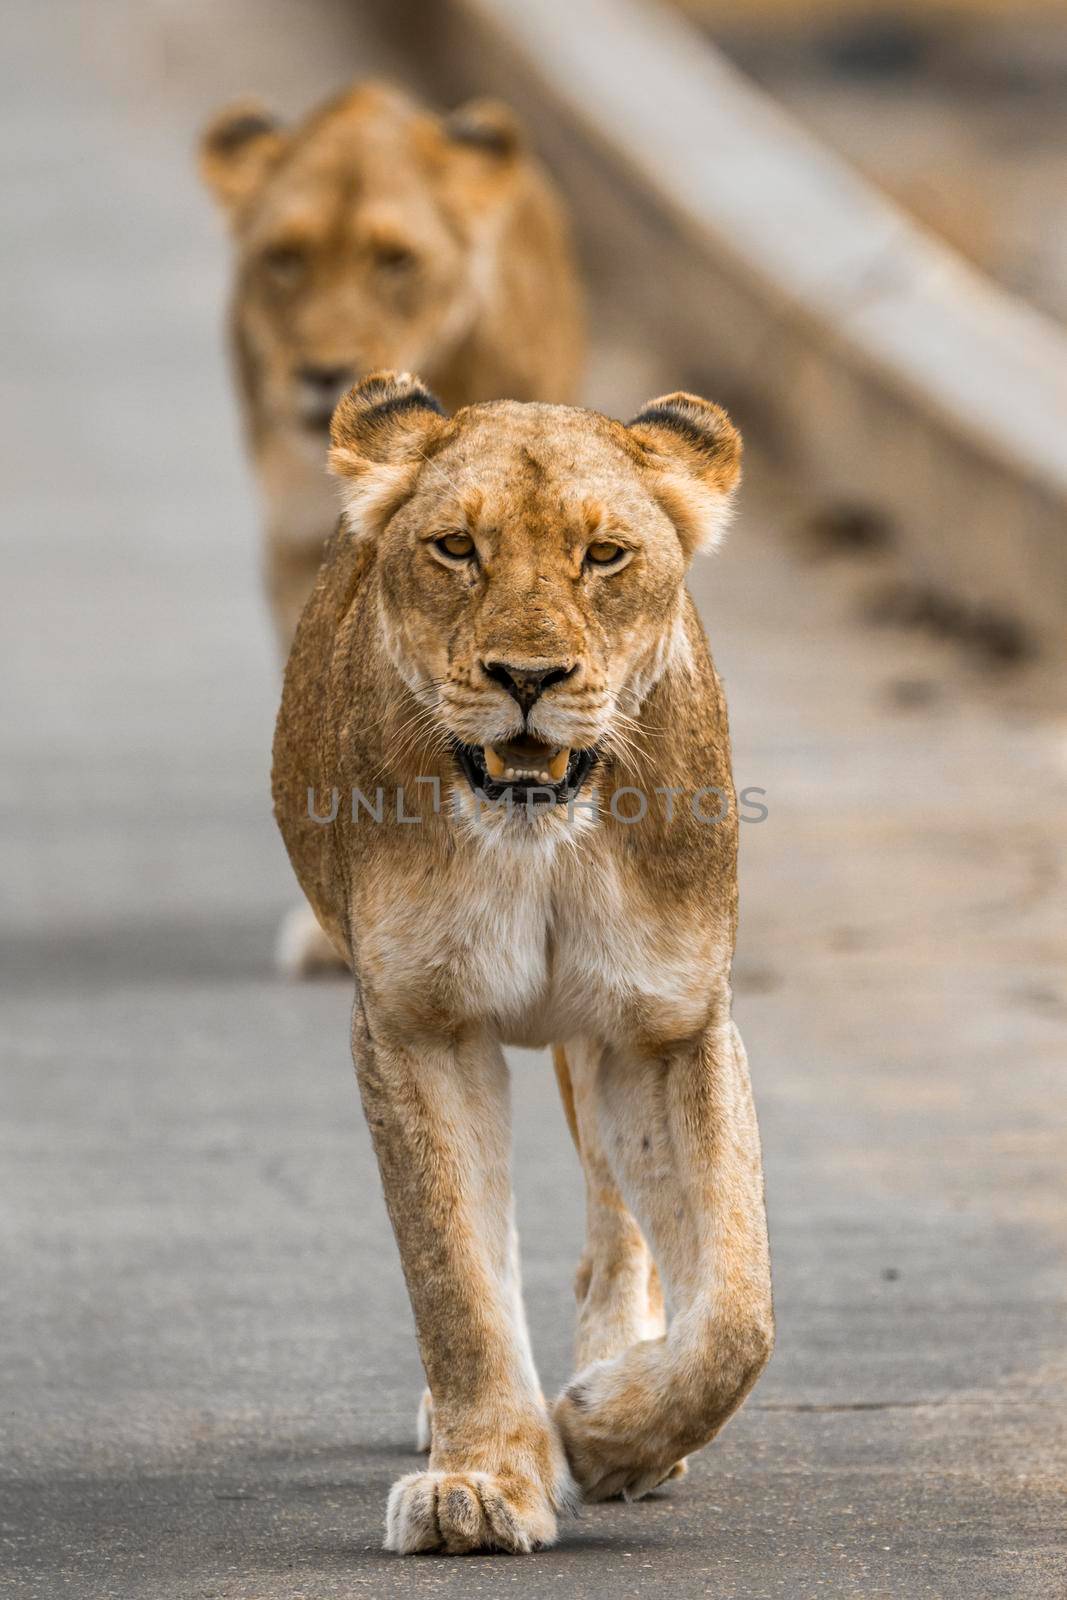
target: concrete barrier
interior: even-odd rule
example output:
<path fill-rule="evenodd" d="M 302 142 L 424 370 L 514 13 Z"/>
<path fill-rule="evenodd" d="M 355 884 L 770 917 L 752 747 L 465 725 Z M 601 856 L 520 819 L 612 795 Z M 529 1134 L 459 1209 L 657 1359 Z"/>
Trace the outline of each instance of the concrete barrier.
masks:
<path fill-rule="evenodd" d="M 585 243 L 607 267 L 611 291 L 678 380 L 726 398 L 781 454 L 813 497 L 875 509 L 889 516 L 914 580 L 1022 620 L 1049 660 L 1063 656 L 1067 639 L 1067 331 L 996 287 L 908 217 L 751 85 L 678 13 L 644 0 L 453 0 L 437 13 L 433 38 L 423 37 L 423 67 L 440 93 L 491 87 L 518 102 L 571 195 Z"/>

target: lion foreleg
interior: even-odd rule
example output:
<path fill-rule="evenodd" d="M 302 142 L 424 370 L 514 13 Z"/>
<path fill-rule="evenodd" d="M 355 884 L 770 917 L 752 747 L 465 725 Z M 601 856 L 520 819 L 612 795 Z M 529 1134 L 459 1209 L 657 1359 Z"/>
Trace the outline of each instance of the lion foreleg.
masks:
<path fill-rule="evenodd" d="M 774 1335 L 759 1141 L 743 1046 L 724 1005 L 722 1018 L 696 1043 L 653 1060 L 617 1050 L 604 1052 L 592 1089 L 600 1138 L 621 1191 L 652 1246 L 665 1287 L 671 1319 L 666 1334 L 581 1369 L 556 1402 L 555 1413 L 575 1475 L 588 1498 L 640 1497 L 668 1475 L 679 1458 L 710 1441 L 742 1402 L 769 1357 Z"/>
<path fill-rule="evenodd" d="M 536 1372 L 522 1292 L 518 1233 L 512 1216 L 509 1228 L 508 1261 L 504 1279 L 507 1298 L 510 1306 L 514 1331 L 523 1357 L 525 1367 L 533 1382 L 537 1384 Z M 433 1396 L 428 1386 L 421 1396 L 416 1419 L 416 1448 L 421 1453 L 429 1453 L 432 1447 L 433 1435 Z"/>
<path fill-rule="evenodd" d="M 433 1433 L 429 1469 L 400 1478 L 389 1495 L 386 1546 L 402 1553 L 434 1548 L 458 1552 L 483 1547 L 523 1551 L 554 1540 L 557 1508 L 569 1498 L 572 1485 L 557 1434 L 547 1413 L 517 1310 L 519 1299 L 512 1228 L 507 1070 L 500 1049 L 482 1038 L 461 1044 L 425 1042 L 414 1048 L 396 1042 L 357 1007 L 354 1054 L 364 1107 L 376 1149 L 387 1205 L 399 1246 L 432 1402 Z"/>
<path fill-rule="evenodd" d="M 579 1371 L 593 1361 L 612 1357 L 640 1340 L 657 1337 L 665 1331 L 664 1307 L 656 1267 L 640 1228 L 623 1198 L 603 1146 L 596 1108 L 596 1080 L 600 1059 L 600 1048 L 585 1041 L 573 1041 L 555 1052 L 555 1063 L 568 1121 L 582 1164 L 586 1189 L 586 1245 L 574 1279 L 577 1308 L 575 1359 Z"/>

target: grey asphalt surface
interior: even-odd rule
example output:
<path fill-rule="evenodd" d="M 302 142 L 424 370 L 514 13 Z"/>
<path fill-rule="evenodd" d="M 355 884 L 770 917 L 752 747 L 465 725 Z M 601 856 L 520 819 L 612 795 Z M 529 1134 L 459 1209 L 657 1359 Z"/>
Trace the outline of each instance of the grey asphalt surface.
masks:
<path fill-rule="evenodd" d="M 344 11 L 270 3 L 72 6 L 7 8 L 2 74 L 7 285 L 1 301 L 4 409 L 2 908 L 0 1586 L 27 1599 L 258 1600 L 388 1595 L 1050 1597 L 1067 1589 L 1065 1166 L 1067 722 L 1035 669 L 990 679 L 943 645 L 873 627 L 863 611 L 892 571 L 877 560 L 817 559 L 799 532 L 796 497 L 755 460 L 730 546 L 695 582 L 731 700 L 738 782 L 767 789 L 768 821 L 744 828 L 737 1012 L 749 1047 L 764 1134 L 780 1337 L 776 1357 L 749 1404 L 681 1484 L 640 1504 L 589 1508 L 543 1555 L 397 1561 L 379 1549 L 388 1484 L 411 1466 L 420 1373 L 405 1296 L 350 1069 L 347 985 L 286 986 L 271 974 L 272 933 L 295 892 L 269 813 L 267 767 L 278 681 L 256 573 L 256 523 L 219 345 L 226 248 L 188 161 L 196 123 L 221 97 L 259 86 L 293 109 L 373 62 Z M 580 1247 L 581 1189 L 546 1057 L 515 1053 L 516 1170 L 529 1313 L 546 1389 L 568 1377 L 572 1272 Z M 625 414 L 644 398 L 601 340 L 591 395 Z"/>

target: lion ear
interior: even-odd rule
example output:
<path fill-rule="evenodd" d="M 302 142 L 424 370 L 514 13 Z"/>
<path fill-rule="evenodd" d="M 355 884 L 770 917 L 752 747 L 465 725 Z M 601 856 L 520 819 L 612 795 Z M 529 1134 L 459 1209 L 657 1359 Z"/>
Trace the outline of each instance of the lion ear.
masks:
<path fill-rule="evenodd" d="M 257 100 L 245 99 L 228 106 L 213 117 L 201 135 L 199 150 L 199 166 L 202 178 L 223 210 L 232 216 L 258 188 L 285 148 L 288 140 L 279 120 Z"/>
<path fill-rule="evenodd" d="M 721 540 L 730 519 L 732 499 L 740 478 L 741 437 L 722 408 L 695 395 L 677 392 L 650 401 L 627 426 L 641 450 L 642 463 L 653 475 L 653 492 L 675 524 L 687 556 L 714 548 Z"/>
<path fill-rule="evenodd" d="M 489 98 L 477 98 L 466 103 L 448 114 L 443 121 L 445 133 L 453 143 L 480 151 L 498 161 L 511 160 L 522 147 L 522 134 L 517 118 L 505 103 Z"/>
<path fill-rule="evenodd" d="M 442 405 L 421 380 L 412 374 L 383 371 L 369 375 L 342 397 L 331 418 L 329 470 L 340 479 L 346 519 L 353 533 L 377 532 L 409 494 L 426 456 L 427 446 L 447 421 Z"/>

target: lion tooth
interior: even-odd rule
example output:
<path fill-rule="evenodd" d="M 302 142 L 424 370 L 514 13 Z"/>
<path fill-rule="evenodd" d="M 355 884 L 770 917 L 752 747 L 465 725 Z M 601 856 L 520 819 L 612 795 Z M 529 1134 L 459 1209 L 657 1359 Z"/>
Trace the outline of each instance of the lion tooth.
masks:
<path fill-rule="evenodd" d="M 494 779 L 498 780 L 506 774 L 503 760 L 491 745 L 486 745 L 483 750 L 483 756 L 489 776 Z"/>
<path fill-rule="evenodd" d="M 488 777 L 494 781 L 523 782 L 533 782 L 547 786 L 560 782 L 566 773 L 571 753 L 570 747 L 559 750 L 541 769 L 523 765 L 507 765 L 505 757 L 492 745 L 488 744 L 483 747 L 482 753 Z"/>
<path fill-rule="evenodd" d="M 571 751 L 570 747 L 564 747 L 558 751 L 548 764 L 548 774 L 555 783 L 564 779 L 570 759 Z"/>

